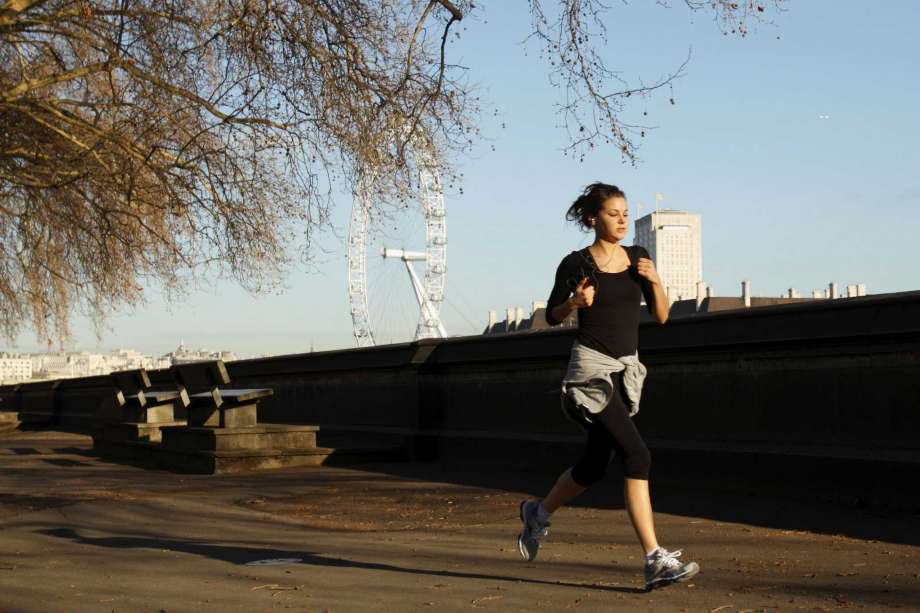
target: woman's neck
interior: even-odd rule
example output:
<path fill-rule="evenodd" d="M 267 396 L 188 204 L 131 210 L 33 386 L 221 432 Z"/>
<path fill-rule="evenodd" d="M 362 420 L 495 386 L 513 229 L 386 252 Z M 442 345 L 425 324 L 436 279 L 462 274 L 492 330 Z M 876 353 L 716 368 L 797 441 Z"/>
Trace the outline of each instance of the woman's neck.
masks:
<path fill-rule="evenodd" d="M 619 245 L 618 241 L 614 240 L 614 241 L 607 240 L 600 238 L 596 238 L 595 242 L 591 246 L 595 252 L 604 257 L 609 257 L 613 255 L 617 249 Z"/>

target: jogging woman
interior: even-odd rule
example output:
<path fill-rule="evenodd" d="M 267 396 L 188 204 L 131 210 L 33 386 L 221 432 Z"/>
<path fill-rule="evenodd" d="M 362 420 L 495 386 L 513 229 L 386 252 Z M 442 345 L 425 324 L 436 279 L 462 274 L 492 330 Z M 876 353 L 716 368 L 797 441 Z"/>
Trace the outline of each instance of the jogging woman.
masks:
<path fill-rule="evenodd" d="M 562 474 L 545 498 L 521 502 L 520 511 L 523 528 L 518 539 L 520 553 L 528 562 L 536 559 L 541 539 L 547 536 L 552 514 L 605 475 L 613 451 L 620 456 L 625 474 L 624 494 L 627 511 L 645 555 L 645 581 L 648 589 L 688 579 L 700 571 L 696 562 L 679 562 L 680 550 L 668 551 L 659 545 L 655 532 L 649 490 L 650 453 L 631 418 L 638 411 L 641 388 L 646 372 L 637 355 L 640 302 L 643 295 L 652 317 L 663 325 L 668 318 L 669 303 L 653 261 L 642 246 L 625 247 L 620 244 L 628 231 L 627 197 L 618 187 L 602 183 L 590 184 L 567 211 L 567 219 L 578 222 L 585 230 L 595 232 L 593 245 L 565 256 L 559 266 L 546 310 L 547 323 L 556 326 L 578 310 L 578 328 L 562 390 L 564 411 L 587 430 L 587 443 L 581 460 Z"/>

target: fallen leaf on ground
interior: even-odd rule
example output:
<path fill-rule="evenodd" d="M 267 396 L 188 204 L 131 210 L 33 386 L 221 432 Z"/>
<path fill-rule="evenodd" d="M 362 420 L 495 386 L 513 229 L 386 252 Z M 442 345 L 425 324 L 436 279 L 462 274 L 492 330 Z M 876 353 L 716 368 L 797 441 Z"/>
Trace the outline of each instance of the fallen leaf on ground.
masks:
<path fill-rule="evenodd" d="M 481 603 L 487 601 L 501 599 L 504 597 L 500 595 L 494 595 L 492 596 L 486 596 L 475 599 L 470 602 L 474 605 L 472 606 L 477 606 Z"/>

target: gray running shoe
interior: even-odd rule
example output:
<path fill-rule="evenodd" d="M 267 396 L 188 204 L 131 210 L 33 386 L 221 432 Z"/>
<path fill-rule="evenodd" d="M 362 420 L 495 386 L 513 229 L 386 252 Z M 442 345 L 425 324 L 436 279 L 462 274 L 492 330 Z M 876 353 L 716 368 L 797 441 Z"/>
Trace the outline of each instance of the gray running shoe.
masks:
<path fill-rule="evenodd" d="M 670 552 L 660 546 L 653 559 L 646 561 L 645 569 L 646 589 L 650 589 L 689 579 L 699 573 L 699 565 L 695 562 L 682 563 L 677 558 L 681 556 L 682 550 Z"/>
<path fill-rule="evenodd" d="M 523 524 L 523 528 L 518 538 L 518 543 L 519 551 L 523 558 L 528 561 L 532 561 L 536 558 L 540 544 L 540 540 L 548 535 L 549 531 L 550 522 L 541 522 L 538 516 L 537 509 L 539 504 L 539 500 L 523 500 L 520 506 L 520 517 Z"/>

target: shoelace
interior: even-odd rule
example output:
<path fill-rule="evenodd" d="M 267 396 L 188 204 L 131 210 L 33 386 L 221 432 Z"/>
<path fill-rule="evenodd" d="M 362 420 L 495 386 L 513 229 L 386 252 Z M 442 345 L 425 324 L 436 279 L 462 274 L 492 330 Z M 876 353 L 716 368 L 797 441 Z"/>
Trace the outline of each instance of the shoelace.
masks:
<path fill-rule="evenodd" d="M 532 536 L 538 539 L 538 540 L 547 536 L 548 534 L 551 523 L 549 521 L 541 522 L 535 511 L 530 519 L 533 521 L 528 522 Z"/>
<path fill-rule="evenodd" d="M 673 569 L 681 566 L 681 562 L 676 559 L 682 555 L 682 549 L 676 550 L 672 552 L 663 549 L 663 553 L 660 555 L 659 559 L 665 567 Z"/>
<path fill-rule="evenodd" d="M 531 526 L 532 534 L 535 538 L 540 539 L 546 537 L 548 534 L 550 525 L 550 522 L 542 523 L 538 518 L 534 517 Z"/>

